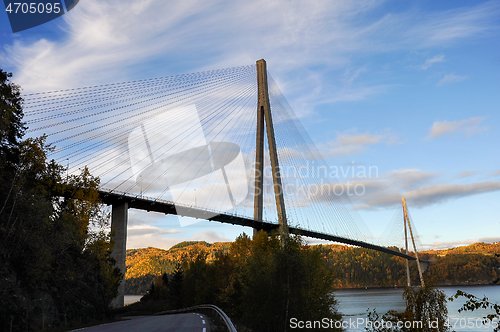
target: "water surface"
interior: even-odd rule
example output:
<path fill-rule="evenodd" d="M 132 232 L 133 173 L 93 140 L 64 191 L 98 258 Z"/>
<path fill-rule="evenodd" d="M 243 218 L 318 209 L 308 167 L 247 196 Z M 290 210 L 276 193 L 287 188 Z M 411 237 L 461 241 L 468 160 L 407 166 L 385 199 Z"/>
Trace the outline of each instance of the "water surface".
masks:
<path fill-rule="evenodd" d="M 345 331 L 365 331 L 364 326 L 367 316 L 367 310 L 371 310 L 376 309 L 377 313 L 383 314 L 390 310 L 404 311 L 405 305 L 402 296 L 404 289 L 369 289 L 339 290 L 334 293 L 339 303 L 339 310 L 343 315 L 345 320 L 349 322 L 359 321 L 364 323 L 361 326 L 351 327 Z M 448 315 L 452 329 L 457 332 L 484 331 L 493 331 L 492 327 L 488 328 L 481 323 L 482 317 L 491 312 L 483 309 L 472 312 L 466 312 L 458 313 L 458 309 L 465 303 L 464 297 L 460 297 L 454 301 L 447 303 L 448 311 Z M 447 297 L 453 296 L 458 289 L 481 298 L 485 296 L 493 303 L 500 303 L 500 286 L 451 286 L 447 287 L 441 287 Z M 467 327 L 467 324 L 473 324 L 473 327 Z"/>
<path fill-rule="evenodd" d="M 144 296 L 142 295 L 125 295 L 124 298 L 124 305 L 127 305 L 140 301 L 140 299 Z"/>

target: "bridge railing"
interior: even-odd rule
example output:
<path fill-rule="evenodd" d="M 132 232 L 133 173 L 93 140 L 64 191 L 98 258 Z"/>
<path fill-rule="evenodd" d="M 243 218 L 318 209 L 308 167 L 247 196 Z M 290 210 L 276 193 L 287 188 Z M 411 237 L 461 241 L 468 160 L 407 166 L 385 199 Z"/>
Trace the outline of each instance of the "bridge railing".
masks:
<path fill-rule="evenodd" d="M 245 215 L 239 214 L 233 211 L 227 212 L 195 206 L 183 203 L 179 203 L 174 201 L 158 198 L 154 198 L 147 196 L 139 194 L 132 194 L 116 190 L 110 190 L 101 188 L 98 190 L 104 194 L 123 196 L 128 199 L 132 199 L 141 200 L 147 201 L 153 204 L 156 203 L 163 203 L 181 207 L 187 210 L 191 209 L 201 211 L 205 211 L 212 214 L 223 214 L 233 216 L 237 218 L 244 218 L 248 219 L 249 217 Z M 264 222 L 278 225 L 277 219 L 274 221 L 264 220 Z"/>
<path fill-rule="evenodd" d="M 214 305 L 208 304 L 204 305 L 199 305 L 191 307 L 173 310 L 169 310 L 156 313 L 156 315 L 163 315 L 183 313 L 191 312 L 195 312 L 202 313 L 207 311 L 214 314 L 217 321 L 221 323 L 226 328 L 228 332 L 238 332 L 230 319 L 223 310 L 218 307 Z"/>

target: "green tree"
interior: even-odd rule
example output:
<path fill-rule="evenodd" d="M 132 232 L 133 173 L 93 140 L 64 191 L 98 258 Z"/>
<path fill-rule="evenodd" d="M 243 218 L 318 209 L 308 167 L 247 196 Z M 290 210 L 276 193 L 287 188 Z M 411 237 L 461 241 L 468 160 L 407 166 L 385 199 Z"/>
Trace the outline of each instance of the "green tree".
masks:
<path fill-rule="evenodd" d="M 337 303 L 333 295 L 334 275 L 323 256 L 322 251 L 304 245 L 299 237 L 288 237 L 282 240 L 275 236 L 269 237 L 267 233 L 261 232 L 251 240 L 246 234 L 240 235 L 232 244 L 228 252 L 218 252 L 212 262 L 207 261 L 207 252 L 197 250 L 184 257 L 183 263 L 178 265 L 168 283 L 168 299 L 172 308 L 187 307 L 200 304 L 214 304 L 220 307 L 233 318 L 258 331 L 285 331 L 292 330 L 291 318 L 304 321 L 320 321 L 324 319 L 336 321 L 342 319 L 336 308 Z M 161 299 L 154 294 L 160 294 L 158 281 L 153 284 L 144 300 Z"/>
<path fill-rule="evenodd" d="M 381 316 L 374 310 L 368 313 L 368 318 L 370 322 L 365 330 L 375 332 L 444 332 L 449 331 L 448 318 L 448 313 L 446 305 L 446 297 L 443 290 L 427 285 L 423 288 L 418 288 L 406 287 L 403 294 L 406 304 L 405 311 L 401 313 L 392 310 Z"/>
<path fill-rule="evenodd" d="M 269 331 L 285 331 L 292 330 L 290 322 L 291 317 L 301 321 L 320 321 L 325 318 L 335 321 L 340 320 L 341 316 L 336 310 L 336 301 L 333 295 L 334 276 L 321 255 L 321 251 L 303 245 L 300 237 L 287 237 L 281 240 L 275 236 L 270 237 L 264 232 L 260 232 L 253 240 L 250 254 L 243 270 L 242 283 L 243 289 L 241 302 L 244 322 L 258 330 Z M 255 317 L 260 317 L 256 321 Z"/>
<path fill-rule="evenodd" d="M 103 208 L 98 196 L 99 179 L 93 177 L 86 168 L 80 174 L 64 177 L 64 168 L 52 160 L 48 160 L 47 155 L 52 149 L 46 142 L 46 137 L 31 138 L 21 141 L 24 129 L 22 122 L 22 101 L 19 87 L 6 81 L 11 75 L 0 70 L 1 109 L 0 148 L 0 244 L 0 272 L 5 278 L 0 291 L 0 329 L 12 326 L 13 330 L 26 331 L 45 325 L 57 325 L 72 319 L 101 317 L 105 314 L 110 302 L 116 295 L 120 275 L 119 270 L 114 268 L 110 255 L 113 244 L 109 232 L 109 215 Z"/>
<path fill-rule="evenodd" d="M 457 290 L 456 294 L 448 299 L 449 301 L 453 301 L 459 297 L 464 297 L 467 299 L 463 306 L 458 310 L 459 312 L 468 311 L 473 311 L 481 309 L 489 309 L 495 313 L 486 314 L 483 318 L 483 323 L 487 327 L 494 326 L 493 332 L 497 332 L 500 331 L 499 318 L 500 320 L 500 305 L 495 303 L 491 303 L 487 297 L 479 298 L 471 294 L 464 292 L 460 290 Z"/>
<path fill-rule="evenodd" d="M 173 273 L 172 277 L 169 284 L 168 294 L 172 304 L 173 308 L 181 308 L 182 306 L 183 291 L 184 273 L 183 269 L 181 264 L 177 264 L 176 268 Z"/>
<path fill-rule="evenodd" d="M 0 164 L 10 163 L 14 163 L 17 161 L 19 142 L 23 135 L 26 128 L 22 122 L 23 113 L 22 106 L 23 101 L 20 94 L 20 87 L 12 82 L 9 82 L 9 78 L 12 77 L 12 73 L 8 73 L 0 69 L 0 158 L 3 162 Z M 3 174 L 4 169 L 1 170 Z"/>

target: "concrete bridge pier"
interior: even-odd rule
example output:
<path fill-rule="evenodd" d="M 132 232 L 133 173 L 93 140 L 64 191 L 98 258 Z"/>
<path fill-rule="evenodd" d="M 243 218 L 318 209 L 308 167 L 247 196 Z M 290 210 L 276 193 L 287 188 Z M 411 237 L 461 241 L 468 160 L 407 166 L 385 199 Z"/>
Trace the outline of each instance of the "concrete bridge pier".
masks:
<path fill-rule="evenodd" d="M 423 273 L 427 270 L 430 265 L 430 261 L 424 261 L 420 260 L 419 262 L 421 270 L 422 270 L 422 274 Z"/>
<path fill-rule="evenodd" d="M 118 203 L 112 203 L 111 229 L 114 234 L 112 238 L 115 243 L 111 256 L 116 260 L 115 266 L 119 268 L 123 276 L 119 284 L 117 297 L 111 303 L 114 308 L 124 307 L 125 283 L 126 261 L 126 243 L 127 233 L 128 211 L 128 203 L 126 201 Z"/>

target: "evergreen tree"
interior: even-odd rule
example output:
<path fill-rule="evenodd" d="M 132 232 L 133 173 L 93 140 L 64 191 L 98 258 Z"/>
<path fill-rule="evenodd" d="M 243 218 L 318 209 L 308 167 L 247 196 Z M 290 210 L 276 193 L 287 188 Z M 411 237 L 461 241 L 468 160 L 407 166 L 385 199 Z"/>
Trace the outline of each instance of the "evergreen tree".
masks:
<path fill-rule="evenodd" d="M 11 75 L 0 70 L 0 103 L 1 109 L 0 138 L 0 273 L 5 277 L 0 290 L 0 329 L 6 330 L 12 326 L 13 331 L 27 331 L 39 328 L 43 325 L 56 325 L 72 320 L 104 316 L 111 300 L 116 296 L 120 274 L 118 269 L 113 268 L 113 262 L 110 257 L 112 244 L 109 232 L 109 215 L 103 208 L 98 196 L 99 179 L 93 177 L 86 168 L 80 174 L 64 177 L 64 168 L 53 160 L 48 160 L 47 155 L 52 149 L 46 143 L 46 137 L 31 138 L 21 141 L 25 127 L 22 123 L 22 101 L 19 87 L 7 81 Z"/>
<path fill-rule="evenodd" d="M 16 162 L 19 151 L 19 141 L 22 137 L 26 128 L 22 122 L 23 113 L 22 106 L 23 101 L 20 95 L 20 87 L 12 82 L 9 82 L 9 78 L 12 77 L 12 73 L 8 73 L 0 69 L 0 156 L 1 164 L 11 163 Z M 3 174 L 4 169 L 1 169 Z"/>
<path fill-rule="evenodd" d="M 169 291 L 168 295 L 172 305 L 176 309 L 182 307 L 183 293 L 184 272 L 181 264 L 177 264 L 176 269 L 175 269 L 169 284 Z"/>

